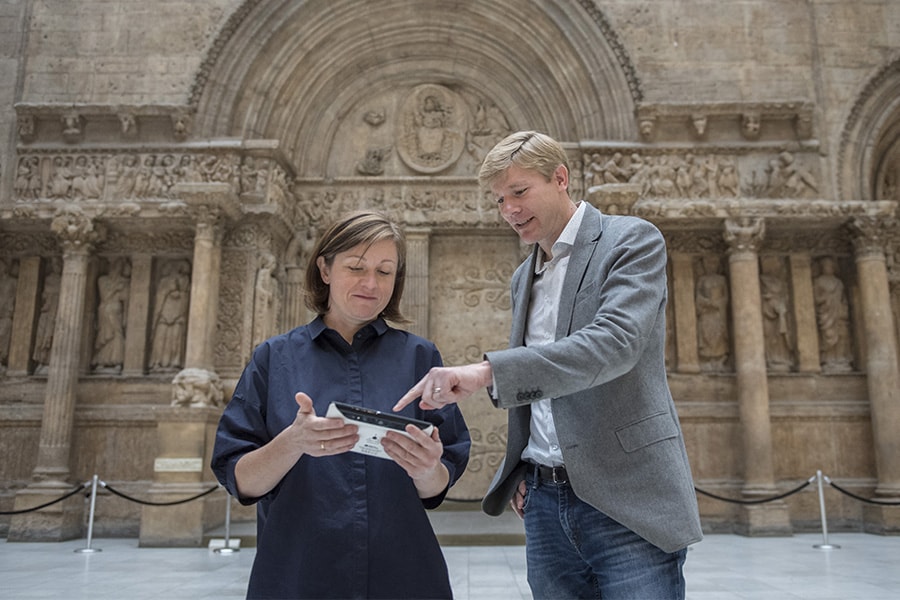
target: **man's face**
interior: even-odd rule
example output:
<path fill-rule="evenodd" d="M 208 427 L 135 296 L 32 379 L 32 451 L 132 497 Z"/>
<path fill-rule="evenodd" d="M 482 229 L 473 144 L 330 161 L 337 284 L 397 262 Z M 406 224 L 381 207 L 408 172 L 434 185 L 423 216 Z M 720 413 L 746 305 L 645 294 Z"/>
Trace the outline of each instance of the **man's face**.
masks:
<path fill-rule="evenodd" d="M 538 243 L 548 256 L 553 244 L 562 232 L 575 209 L 567 193 L 568 179 L 568 172 L 565 166 L 559 165 L 548 182 L 542 175 L 535 171 L 523 169 L 513 165 L 492 184 L 491 190 L 502 217 L 518 234 L 524 243 Z"/>

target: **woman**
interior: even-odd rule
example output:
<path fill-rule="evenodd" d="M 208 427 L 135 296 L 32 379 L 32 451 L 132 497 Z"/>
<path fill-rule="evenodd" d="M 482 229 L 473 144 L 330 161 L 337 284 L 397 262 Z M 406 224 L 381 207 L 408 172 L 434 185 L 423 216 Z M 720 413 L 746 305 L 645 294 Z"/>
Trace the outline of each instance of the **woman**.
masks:
<path fill-rule="evenodd" d="M 306 276 L 307 306 L 319 315 L 310 323 L 264 341 L 254 352 L 220 421 L 211 466 L 220 482 L 243 504 L 258 503 L 257 552 L 250 578 L 248 598 L 446 598 L 452 596 L 446 564 L 424 508 L 436 508 L 467 466 L 470 443 L 468 429 L 456 406 L 431 412 L 410 406 L 400 414 L 434 423 L 431 435 L 408 425 L 409 437 L 391 431 L 381 443 L 391 460 L 349 451 L 358 440 L 357 426 L 324 416 L 331 401 L 343 402 L 389 413 L 396 400 L 432 367 L 442 365 L 441 357 L 434 344 L 411 333 L 390 327 L 385 321 L 406 322 L 399 309 L 406 273 L 406 242 L 398 227 L 379 213 L 361 212 L 340 219 L 322 236 L 311 253 Z"/>

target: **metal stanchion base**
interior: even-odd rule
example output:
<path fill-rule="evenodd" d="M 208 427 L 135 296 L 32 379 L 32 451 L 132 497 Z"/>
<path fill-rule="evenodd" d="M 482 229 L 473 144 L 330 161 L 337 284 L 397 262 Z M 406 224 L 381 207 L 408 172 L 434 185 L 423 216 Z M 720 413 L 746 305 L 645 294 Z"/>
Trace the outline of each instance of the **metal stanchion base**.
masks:
<path fill-rule="evenodd" d="M 77 549 L 73 551 L 76 553 L 89 553 L 102 552 L 102 549 L 90 548 L 80 548 L 82 549 Z"/>
<path fill-rule="evenodd" d="M 821 549 L 825 550 L 840 549 L 840 545 L 838 545 L 825 543 L 823 544 L 817 544 L 813 545 L 814 548 Z"/>
<path fill-rule="evenodd" d="M 221 547 L 213 549 L 213 552 L 219 554 L 230 554 L 234 553 L 239 552 L 240 548 L 230 547 Z"/>

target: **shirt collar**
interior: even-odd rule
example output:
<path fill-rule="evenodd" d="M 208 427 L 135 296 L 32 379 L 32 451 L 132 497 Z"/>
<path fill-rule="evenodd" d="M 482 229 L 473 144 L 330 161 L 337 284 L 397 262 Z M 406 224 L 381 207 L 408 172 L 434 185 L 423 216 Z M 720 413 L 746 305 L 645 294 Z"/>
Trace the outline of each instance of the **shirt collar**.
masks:
<path fill-rule="evenodd" d="M 575 242 L 585 211 L 585 201 L 578 202 L 577 208 L 557 240 L 553 245 L 551 250 L 554 258 L 549 262 L 552 262 L 570 254 Z M 538 259 L 535 265 L 535 274 L 540 273 L 545 269 L 546 263 L 543 253 L 538 250 Z"/>
<path fill-rule="evenodd" d="M 309 331 L 312 338 L 314 339 L 320 336 L 328 328 L 324 321 L 323 315 L 318 315 L 313 321 L 309 323 Z M 367 328 L 371 328 L 375 335 L 379 336 L 384 334 L 389 328 L 383 318 L 379 317 L 373 321 L 365 325 L 360 331 L 364 330 Z"/>

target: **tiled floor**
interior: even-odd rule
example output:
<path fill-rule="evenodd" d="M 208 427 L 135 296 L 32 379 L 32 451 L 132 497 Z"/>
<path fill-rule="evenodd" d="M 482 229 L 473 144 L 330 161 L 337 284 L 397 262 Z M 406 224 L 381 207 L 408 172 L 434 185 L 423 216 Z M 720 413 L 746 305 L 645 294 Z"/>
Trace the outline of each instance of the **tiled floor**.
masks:
<path fill-rule="evenodd" d="M 0 598 L 11 599 L 171 600 L 205 598 L 242 599 L 255 550 L 247 547 L 231 555 L 218 554 L 208 549 L 173 549 L 139 548 L 136 539 L 94 539 L 90 547 L 102 551 L 88 554 L 73 552 L 86 546 L 84 539 L 58 543 L 10 543 L 0 539 Z M 778 538 L 748 538 L 730 535 L 710 535 L 690 550 L 685 568 L 689 600 L 805 599 L 826 600 L 897 600 L 900 596 L 900 538 L 854 533 L 840 533 L 829 536 L 829 542 L 840 549 L 824 550 L 813 547 L 822 542 L 822 535 L 807 534 Z M 523 546 L 448 546 L 444 547 L 457 600 L 503 600 L 531 598 L 525 578 L 524 551 Z"/>

